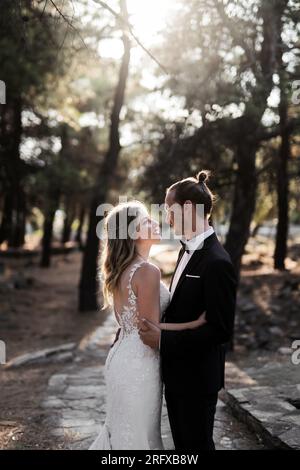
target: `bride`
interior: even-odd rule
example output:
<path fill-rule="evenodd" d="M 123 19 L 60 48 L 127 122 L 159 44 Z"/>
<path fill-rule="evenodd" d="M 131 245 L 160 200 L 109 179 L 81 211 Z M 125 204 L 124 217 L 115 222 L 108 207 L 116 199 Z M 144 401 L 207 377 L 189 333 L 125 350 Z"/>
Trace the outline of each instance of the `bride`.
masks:
<path fill-rule="evenodd" d="M 106 419 L 97 437 L 90 447 L 89 450 L 164 450 L 161 434 L 162 386 L 160 367 L 160 353 L 143 343 L 139 335 L 140 319 L 145 318 L 155 323 L 162 329 L 185 329 L 198 327 L 205 322 L 205 315 L 201 315 L 198 320 L 192 322 L 177 324 L 160 323 L 161 316 L 169 302 L 169 290 L 160 279 L 161 275 L 159 268 L 148 260 L 151 246 L 160 242 L 161 237 L 158 223 L 149 217 L 146 207 L 137 201 L 117 205 L 107 216 L 105 222 L 106 237 L 102 254 L 100 272 L 105 307 L 112 305 L 115 316 L 121 330 L 117 340 L 111 348 L 106 359 L 104 370 L 106 389 Z"/>

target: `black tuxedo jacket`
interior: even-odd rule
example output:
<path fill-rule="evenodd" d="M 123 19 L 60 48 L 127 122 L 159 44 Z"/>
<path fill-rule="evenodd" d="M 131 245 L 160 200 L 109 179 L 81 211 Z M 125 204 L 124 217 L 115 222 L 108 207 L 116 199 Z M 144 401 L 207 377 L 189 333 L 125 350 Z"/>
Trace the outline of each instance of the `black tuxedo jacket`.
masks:
<path fill-rule="evenodd" d="M 160 350 L 162 378 L 166 388 L 174 393 L 187 393 L 208 394 L 218 392 L 224 385 L 225 351 L 226 344 L 232 338 L 234 323 L 237 282 L 235 271 L 229 256 L 214 233 L 205 240 L 201 249 L 194 251 L 178 282 L 171 301 L 163 316 L 163 321 L 170 323 L 180 323 L 195 320 L 206 310 L 206 324 L 193 330 L 171 331 L 162 330 Z M 177 262 L 177 266 L 184 252 L 182 247 Z M 191 275 L 197 277 L 187 277 Z"/>

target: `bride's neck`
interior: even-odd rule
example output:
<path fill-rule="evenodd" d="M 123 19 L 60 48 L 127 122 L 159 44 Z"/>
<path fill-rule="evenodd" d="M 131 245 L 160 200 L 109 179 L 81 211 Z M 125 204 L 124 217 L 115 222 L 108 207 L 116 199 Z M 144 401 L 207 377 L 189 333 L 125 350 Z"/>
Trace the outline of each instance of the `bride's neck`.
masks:
<path fill-rule="evenodd" d="M 148 261 L 150 251 L 150 247 L 138 247 L 136 250 L 137 256 L 140 258 L 145 259 L 143 260 Z"/>

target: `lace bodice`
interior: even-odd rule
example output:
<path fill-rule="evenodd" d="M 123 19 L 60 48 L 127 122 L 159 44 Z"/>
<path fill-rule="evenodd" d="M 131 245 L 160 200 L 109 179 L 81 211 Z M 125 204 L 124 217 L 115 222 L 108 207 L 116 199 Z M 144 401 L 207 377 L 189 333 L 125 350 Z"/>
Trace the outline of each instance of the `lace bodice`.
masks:
<path fill-rule="evenodd" d="M 138 313 L 137 298 L 132 288 L 132 277 L 136 271 L 145 261 L 134 263 L 130 269 L 127 286 L 128 292 L 128 298 L 118 313 L 115 311 L 117 321 L 122 328 L 118 339 L 110 349 L 107 356 L 104 369 L 106 388 L 106 417 L 105 422 L 98 436 L 92 445 L 90 449 L 105 450 L 164 450 L 161 433 L 162 394 L 163 390 L 160 363 L 160 352 L 144 344 L 139 335 L 138 328 Z M 170 294 L 165 284 L 161 282 L 160 289 L 160 308 L 162 314 L 169 302 Z"/>
<path fill-rule="evenodd" d="M 134 264 L 130 270 L 128 282 L 127 286 L 128 292 L 128 305 L 123 305 L 121 313 L 118 313 L 114 308 L 117 321 L 121 328 L 124 332 L 124 334 L 129 334 L 133 332 L 138 331 L 138 326 L 139 320 L 137 304 L 137 298 L 132 288 L 132 280 L 133 276 L 136 271 L 142 264 L 146 263 L 145 261 L 141 261 Z M 161 316 L 164 311 L 168 305 L 170 298 L 170 294 L 168 288 L 161 280 L 160 285 L 160 312 Z"/>

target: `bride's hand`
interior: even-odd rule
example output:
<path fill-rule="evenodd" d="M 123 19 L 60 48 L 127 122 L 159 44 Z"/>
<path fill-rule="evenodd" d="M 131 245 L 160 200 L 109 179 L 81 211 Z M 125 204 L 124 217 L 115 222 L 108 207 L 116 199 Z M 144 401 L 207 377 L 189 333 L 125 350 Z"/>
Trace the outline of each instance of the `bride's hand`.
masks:
<path fill-rule="evenodd" d="M 197 326 L 201 326 L 207 323 L 206 318 L 206 312 L 207 311 L 203 312 L 195 322 L 195 323 Z"/>

